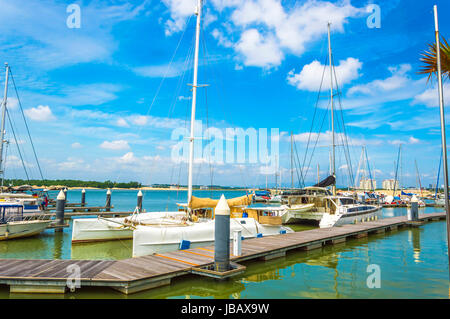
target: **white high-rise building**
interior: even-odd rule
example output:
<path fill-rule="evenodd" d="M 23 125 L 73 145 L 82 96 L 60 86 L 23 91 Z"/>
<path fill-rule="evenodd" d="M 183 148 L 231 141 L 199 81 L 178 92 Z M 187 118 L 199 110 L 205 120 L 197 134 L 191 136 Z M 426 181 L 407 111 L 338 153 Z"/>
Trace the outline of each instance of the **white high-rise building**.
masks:
<path fill-rule="evenodd" d="M 365 190 L 369 190 L 376 189 L 376 180 L 372 179 L 364 178 L 360 180 L 359 188 Z"/>
<path fill-rule="evenodd" d="M 383 180 L 382 184 L 382 188 L 386 190 L 393 190 L 395 186 L 395 189 L 397 189 L 399 188 L 399 184 L 398 180 L 390 179 L 385 179 L 387 180 Z"/>

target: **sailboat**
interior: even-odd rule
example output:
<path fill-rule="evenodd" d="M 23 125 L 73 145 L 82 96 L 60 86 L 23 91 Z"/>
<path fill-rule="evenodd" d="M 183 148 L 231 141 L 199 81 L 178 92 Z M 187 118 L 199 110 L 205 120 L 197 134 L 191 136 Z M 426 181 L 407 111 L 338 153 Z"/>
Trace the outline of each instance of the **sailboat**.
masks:
<path fill-rule="evenodd" d="M 331 175 L 314 186 L 320 188 L 331 186 L 332 190 L 331 194 L 324 191 L 320 192 L 319 196 L 304 195 L 296 196 L 295 201 L 288 205 L 299 210 L 304 209 L 306 210 L 298 212 L 298 219 L 314 222 L 318 222 L 321 228 L 337 226 L 350 223 L 354 223 L 377 219 L 379 213 L 380 207 L 376 205 L 362 204 L 358 203 L 353 197 L 336 195 L 336 185 L 335 150 L 336 144 L 335 139 L 334 116 L 333 69 L 331 45 L 330 26 L 330 22 L 328 25 L 328 53 L 331 83 L 330 88 L 331 122 L 332 142 L 330 156 Z M 291 213 L 288 208 L 285 214 Z M 314 207 L 308 207 L 312 203 Z M 296 203 L 297 207 L 293 206 Z"/>
<path fill-rule="evenodd" d="M 184 248 L 185 242 L 192 246 L 205 245 L 214 241 L 214 208 L 217 204 L 217 200 L 198 198 L 192 195 L 193 186 L 192 182 L 194 153 L 194 138 L 196 99 L 196 94 L 198 86 L 197 76 L 201 13 L 202 9 L 202 0 L 198 0 L 196 11 L 197 18 L 193 83 L 192 88 L 192 100 L 188 174 L 188 199 L 186 204 L 179 204 L 181 210 L 174 212 L 155 212 L 143 213 L 137 210 L 130 217 L 121 218 L 75 219 L 73 225 L 72 242 L 83 242 L 119 239 L 133 238 L 133 256 L 149 255 L 158 252 L 164 252 Z M 269 224 L 262 224 L 256 218 L 244 217 L 244 208 L 252 203 L 252 195 L 246 195 L 239 198 L 229 199 L 228 204 L 235 214 L 237 209 L 237 217 L 232 216 L 230 224 L 231 235 L 235 230 L 241 230 L 243 238 L 272 235 L 293 231 L 289 228 L 283 227 L 281 223 Z M 261 216 L 261 220 L 267 220 L 266 216 Z"/>
<path fill-rule="evenodd" d="M 8 196 L 1 201 L 0 202 L 0 240 L 7 240 L 17 238 L 21 238 L 36 235 L 44 231 L 51 222 L 50 220 L 30 219 L 34 213 L 29 213 L 28 216 L 24 214 L 24 208 L 28 201 L 17 199 L 13 196 Z M 3 155 L 5 140 L 5 119 L 7 103 L 7 94 L 10 69 L 8 64 L 6 64 L 6 75 L 4 97 L 1 108 L 2 109 L 1 114 L 0 151 L 0 171 L 3 181 L 4 175 L 4 164 Z"/>

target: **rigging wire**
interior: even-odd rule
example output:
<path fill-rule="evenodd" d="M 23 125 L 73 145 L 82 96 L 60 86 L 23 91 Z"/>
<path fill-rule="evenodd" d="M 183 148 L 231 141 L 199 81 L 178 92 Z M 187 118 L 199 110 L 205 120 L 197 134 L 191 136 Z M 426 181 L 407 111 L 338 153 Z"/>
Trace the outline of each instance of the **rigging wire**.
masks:
<path fill-rule="evenodd" d="M 6 113 L 10 124 L 11 130 L 11 131 L 13 134 L 13 135 L 21 161 L 22 165 L 26 175 L 27 181 L 30 181 L 28 173 L 26 169 L 26 168 L 19 145 L 11 120 L 8 109 L 6 109 Z"/>
<path fill-rule="evenodd" d="M 37 163 L 38 168 L 41 179 L 44 180 L 44 178 L 40 164 L 37 155 L 32 138 L 30 132 L 24 113 L 24 112 L 17 88 L 14 78 L 11 68 L 12 67 L 9 67 L 9 71 L 14 87 L 18 102 L 20 109 L 25 125 L 27 132 L 32 148 L 36 163 Z M 9 118 L 9 113 L 8 116 Z"/>

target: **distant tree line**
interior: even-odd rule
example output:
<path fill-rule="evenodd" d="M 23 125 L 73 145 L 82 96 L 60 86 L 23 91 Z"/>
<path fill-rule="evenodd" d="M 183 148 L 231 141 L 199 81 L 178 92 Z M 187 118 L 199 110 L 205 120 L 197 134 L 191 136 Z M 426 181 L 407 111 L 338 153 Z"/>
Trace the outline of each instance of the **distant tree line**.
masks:
<path fill-rule="evenodd" d="M 95 181 L 68 180 L 46 180 L 48 179 L 40 180 L 33 180 L 11 179 L 4 179 L 4 186 L 18 186 L 27 184 L 30 185 L 35 185 L 42 186 L 42 185 L 49 186 L 54 186 L 61 185 L 69 187 L 83 187 L 106 188 L 111 188 L 115 187 L 120 188 L 141 188 L 142 184 L 138 182 L 133 181 L 127 182 L 113 182 L 108 180 L 103 182 Z"/>
<path fill-rule="evenodd" d="M 210 189 L 241 189 L 241 187 L 224 186 L 216 185 L 192 185 L 193 189 L 200 189 L 200 187 L 205 186 L 209 187 L 207 188 Z M 176 187 L 177 186 L 184 188 L 187 188 L 187 185 L 183 185 L 165 184 L 152 184 L 151 187 L 158 188 L 169 188 L 172 186 Z"/>

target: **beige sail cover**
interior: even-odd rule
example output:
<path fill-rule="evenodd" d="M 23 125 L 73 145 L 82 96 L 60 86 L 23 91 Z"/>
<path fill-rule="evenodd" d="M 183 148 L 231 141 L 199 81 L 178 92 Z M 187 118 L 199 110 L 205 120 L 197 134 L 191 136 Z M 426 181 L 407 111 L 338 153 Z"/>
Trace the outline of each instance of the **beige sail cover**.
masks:
<path fill-rule="evenodd" d="M 189 206 L 192 209 L 209 208 L 214 208 L 216 207 L 219 200 L 215 200 L 210 198 L 201 198 L 193 196 L 192 196 L 190 201 Z M 243 196 L 230 199 L 227 200 L 228 206 L 230 207 L 246 205 L 250 205 L 252 202 L 252 194 L 248 194 L 250 195 L 245 195 Z"/>

